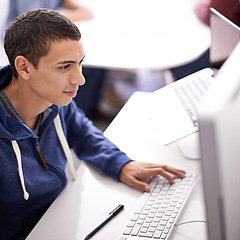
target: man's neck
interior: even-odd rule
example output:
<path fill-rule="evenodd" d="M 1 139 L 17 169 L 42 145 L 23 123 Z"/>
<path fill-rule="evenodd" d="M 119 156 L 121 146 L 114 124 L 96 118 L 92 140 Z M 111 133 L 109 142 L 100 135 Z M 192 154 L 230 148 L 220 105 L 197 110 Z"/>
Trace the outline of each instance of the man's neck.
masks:
<path fill-rule="evenodd" d="M 49 104 L 39 102 L 39 99 L 34 98 L 34 95 L 27 85 L 24 84 L 24 81 L 20 82 L 19 79 L 17 79 L 13 78 L 10 84 L 3 89 L 3 90 L 8 97 L 14 107 L 25 123 L 32 129 L 34 129 L 37 123 L 39 115 L 49 107 Z"/>

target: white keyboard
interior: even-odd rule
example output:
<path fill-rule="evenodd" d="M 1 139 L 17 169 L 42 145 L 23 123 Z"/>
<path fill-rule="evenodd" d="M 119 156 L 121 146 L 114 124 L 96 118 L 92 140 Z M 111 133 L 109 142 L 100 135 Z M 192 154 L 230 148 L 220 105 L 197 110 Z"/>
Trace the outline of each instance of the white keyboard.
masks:
<path fill-rule="evenodd" d="M 127 224 L 120 237 L 119 240 L 141 240 L 158 239 L 162 239 L 166 240 L 169 236 L 185 204 L 188 197 L 193 188 L 195 181 L 196 183 L 197 174 L 193 174 L 189 175 L 186 175 L 186 178 L 182 179 L 174 177 L 175 184 L 170 184 L 166 179 L 161 176 L 153 177 L 150 183 L 151 189 L 151 193 L 144 193 L 140 199 L 134 212 Z"/>
<path fill-rule="evenodd" d="M 198 79 L 193 78 L 193 80 L 187 82 L 179 87 L 176 87 L 174 90 L 181 103 L 185 109 L 191 119 L 194 126 L 194 127 L 198 127 L 197 114 L 198 109 L 201 102 L 203 98 L 209 90 L 212 85 L 213 85 L 214 81 L 213 77 L 203 75 L 202 77 L 198 76 Z"/>

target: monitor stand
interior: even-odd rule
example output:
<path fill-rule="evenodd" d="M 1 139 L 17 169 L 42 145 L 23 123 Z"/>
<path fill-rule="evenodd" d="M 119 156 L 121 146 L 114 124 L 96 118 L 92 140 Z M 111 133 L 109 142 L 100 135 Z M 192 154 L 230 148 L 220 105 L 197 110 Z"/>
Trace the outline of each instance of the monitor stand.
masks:
<path fill-rule="evenodd" d="M 199 134 L 200 133 L 196 132 L 183 138 L 177 141 L 177 144 L 180 150 L 181 154 L 185 157 L 189 159 L 200 159 L 200 147 L 199 138 Z"/>

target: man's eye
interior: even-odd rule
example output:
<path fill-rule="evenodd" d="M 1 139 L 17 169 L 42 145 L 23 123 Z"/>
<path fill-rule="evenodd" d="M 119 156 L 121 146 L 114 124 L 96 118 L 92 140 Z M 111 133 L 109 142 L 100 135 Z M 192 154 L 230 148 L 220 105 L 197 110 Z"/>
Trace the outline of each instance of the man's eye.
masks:
<path fill-rule="evenodd" d="M 70 66 L 70 64 L 67 65 L 63 66 L 60 67 L 61 70 L 67 70 Z"/>

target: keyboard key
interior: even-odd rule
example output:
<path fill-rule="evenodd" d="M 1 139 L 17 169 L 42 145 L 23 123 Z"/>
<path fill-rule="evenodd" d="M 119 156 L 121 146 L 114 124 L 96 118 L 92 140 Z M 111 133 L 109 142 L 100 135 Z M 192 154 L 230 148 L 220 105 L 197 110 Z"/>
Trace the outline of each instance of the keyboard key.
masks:
<path fill-rule="evenodd" d="M 162 235 L 162 231 L 156 230 L 156 231 L 153 236 L 155 239 L 160 239 L 161 235 Z"/>
<path fill-rule="evenodd" d="M 137 236 L 138 233 L 141 227 L 141 225 L 137 225 L 139 224 L 135 225 L 133 229 L 132 230 L 131 235 L 133 236 Z"/>
<path fill-rule="evenodd" d="M 130 219 L 133 221 L 137 221 L 137 220 L 139 216 L 139 214 L 133 214 L 132 218 Z"/>
<path fill-rule="evenodd" d="M 143 209 L 145 205 L 148 198 L 149 198 L 150 194 L 145 192 L 140 199 L 140 202 L 139 200 L 136 210 L 135 208 L 135 213 L 139 213 L 137 214 L 141 213 L 141 212 Z"/>
<path fill-rule="evenodd" d="M 127 237 L 121 236 L 119 240 L 127 240 Z"/>
<path fill-rule="evenodd" d="M 124 235 L 129 235 L 131 233 L 132 229 L 132 227 L 126 227 L 124 231 L 123 232 Z"/>
<path fill-rule="evenodd" d="M 133 227 L 135 225 L 135 221 L 128 221 L 130 222 L 126 225 L 129 227 Z"/>

